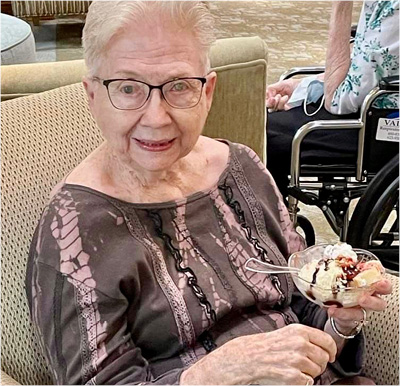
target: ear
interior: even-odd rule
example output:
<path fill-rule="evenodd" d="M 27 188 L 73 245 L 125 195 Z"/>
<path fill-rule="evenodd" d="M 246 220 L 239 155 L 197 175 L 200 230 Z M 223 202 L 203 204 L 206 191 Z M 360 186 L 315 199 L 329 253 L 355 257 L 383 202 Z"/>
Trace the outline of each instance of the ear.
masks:
<path fill-rule="evenodd" d="M 96 86 L 94 83 L 95 83 L 93 80 L 87 77 L 83 77 L 82 82 L 84 86 L 88 99 L 89 107 L 91 112 L 93 113 L 94 103 L 94 90 Z"/>
<path fill-rule="evenodd" d="M 207 76 L 207 82 L 205 86 L 205 90 L 206 100 L 207 111 L 209 111 L 211 107 L 215 88 L 217 79 L 217 75 L 216 72 L 212 71 Z"/>

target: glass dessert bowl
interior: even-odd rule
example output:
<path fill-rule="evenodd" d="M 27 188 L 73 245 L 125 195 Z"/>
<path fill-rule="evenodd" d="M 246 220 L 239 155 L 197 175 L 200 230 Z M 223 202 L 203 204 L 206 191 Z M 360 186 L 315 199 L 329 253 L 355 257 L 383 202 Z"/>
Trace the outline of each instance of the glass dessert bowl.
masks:
<path fill-rule="evenodd" d="M 359 299 L 363 294 L 367 293 L 372 294 L 374 291 L 372 284 L 382 279 L 384 269 L 378 258 L 372 253 L 366 250 L 360 249 L 352 249 L 351 246 L 345 243 L 339 243 L 334 245 L 324 244 L 312 246 L 302 251 L 292 254 L 288 261 L 288 265 L 291 272 L 294 283 L 304 296 L 313 302 L 323 307 L 334 305 L 338 307 L 352 307 L 358 305 Z"/>

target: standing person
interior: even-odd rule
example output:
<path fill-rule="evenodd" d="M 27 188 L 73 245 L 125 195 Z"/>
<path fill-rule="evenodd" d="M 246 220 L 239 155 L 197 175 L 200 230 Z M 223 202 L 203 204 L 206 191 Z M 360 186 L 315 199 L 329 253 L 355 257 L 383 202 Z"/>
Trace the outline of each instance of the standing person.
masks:
<path fill-rule="evenodd" d="M 327 312 L 296 293 L 290 276 L 254 273 L 243 268 L 250 257 L 257 256 L 276 265 L 285 265 L 287 256 L 303 247 L 302 239 L 294 230 L 273 180 L 253 151 L 242 145 L 205 137 L 201 135 L 212 101 L 217 75 L 210 68 L 208 52 L 214 39 L 211 16 L 205 2 L 146 2 L 112 2 L 94 1 L 90 6 L 83 35 L 84 53 L 89 75 L 84 80 L 90 109 L 104 137 L 104 143 L 76 167 L 54 190 L 50 201 L 44 210 L 32 242 L 26 280 L 27 293 L 33 322 L 37 328 L 57 384 L 300 384 L 329 383 L 361 373 L 364 336 L 353 329 L 364 320 L 366 311 L 385 309 L 385 303 L 376 294 L 391 292 L 389 281 L 378 282 L 375 295 L 365 296 L 356 308 L 329 310 L 342 336 L 338 335 L 327 321 Z M 355 339 L 345 340 L 343 335 L 356 335 Z"/>
<path fill-rule="evenodd" d="M 349 43 L 353 5 L 352 1 L 333 1 L 327 50 L 325 73 L 312 78 L 308 77 L 301 83 L 301 79 L 289 79 L 267 86 L 266 106 L 275 112 L 268 114 L 267 125 L 267 165 L 284 197 L 287 195 L 288 175 L 290 171 L 291 145 L 295 132 L 303 125 L 314 120 L 357 119 L 362 102 L 368 93 L 377 86 L 382 78 L 399 74 L 399 0 L 382 1 L 365 1 L 362 8 L 352 52 Z M 312 164 L 354 163 L 356 159 L 358 133 L 354 130 L 344 130 L 336 131 L 329 130 L 310 133 L 302 143 L 302 162 Z M 378 98 L 373 107 L 388 109 L 398 109 L 398 94 Z M 305 97 L 318 99 L 306 106 L 310 114 L 306 115 L 301 97 Z M 310 80 L 314 81 L 307 90 L 306 85 Z M 323 82 L 323 88 L 318 82 Z M 324 101 L 322 95 L 322 89 L 324 94 Z"/>

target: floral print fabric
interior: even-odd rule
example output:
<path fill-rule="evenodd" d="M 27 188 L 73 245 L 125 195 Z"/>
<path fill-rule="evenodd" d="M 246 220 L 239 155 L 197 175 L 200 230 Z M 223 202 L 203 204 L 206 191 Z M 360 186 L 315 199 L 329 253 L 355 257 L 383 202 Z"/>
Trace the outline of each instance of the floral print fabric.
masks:
<path fill-rule="evenodd" d="M 377 86 L 382 78 L 400 74 L 399 73 L 399 0 L 386 1 L 380 0 L 378 1 L 365 1 L 362 8 L 352 53 L 351 64 L 347 76 L 338 87 L 332 100 L 331 109 L 332 114 L 348 114 L 358 111 L 365 97 L 373 88 Z M 383 95 L 375 101 L 374 107 L 386 109 L 398 109 L 398 94 Z"/>

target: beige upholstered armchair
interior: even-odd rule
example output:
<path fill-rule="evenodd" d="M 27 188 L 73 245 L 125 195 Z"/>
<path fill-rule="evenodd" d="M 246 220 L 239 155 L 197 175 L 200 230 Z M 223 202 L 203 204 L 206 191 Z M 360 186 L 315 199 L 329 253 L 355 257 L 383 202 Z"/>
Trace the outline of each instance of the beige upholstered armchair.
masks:
<path fill-rule="evenodd" d="M 59 63 L 6 66 L 2 71 L 2 99 L 11 99 L 2 103 L 2 232 L 2 360 L 2 369 L 21 384 L 51 384 L 51 374 L 44 360 L 39 343 L 30 324 L 24 289 L 25 266 L 31 237 L 51 189 L 62 177 L 92 151 L 102 140 L 87 107 L 86 99 L 82 85 L 78 83 L 83 75 L 84 67 L 81 61 Z M 213 48 L 211 56 L 212 64 L 218 75 L 217 90 L 205 131 L 206 135 L 228 138 L 233 141 L 248 144 L 265 160 L 265 96 L 267 51 L 262 39 L 256 38 L 221 39 Z M 368 356 L 366 362 L 366 372 L 379 384 L 398 384 L 398 278 L 390 276 L 395 286 L 394 295 L 388 297 L 389 307 L 385 313 L 373 315 L 372 320 L 366 329 Z M 7 385 L 11 382 L 8 378 L 3 378 L 2 383 Z M 18 79 L 25 79 L 23 84 Z"/>

